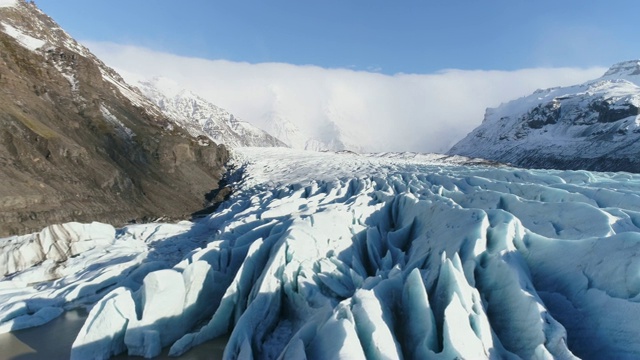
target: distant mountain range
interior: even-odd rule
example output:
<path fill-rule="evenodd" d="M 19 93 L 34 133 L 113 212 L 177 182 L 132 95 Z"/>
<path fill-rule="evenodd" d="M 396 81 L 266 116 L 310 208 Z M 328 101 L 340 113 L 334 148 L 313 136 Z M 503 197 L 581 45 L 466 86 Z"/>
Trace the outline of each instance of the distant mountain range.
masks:
<path fill-rule="evenodd" d="M 619 171 L 640 172 L 640 65 L 640 59 L 615 64 L 600 78 L 579 85 L 539 90 L 530 95 L 487 110 L 482 124 L 454 146 L 448 153 L 483 158 L 529 168 L 577 169 L 604 171 Z"/>

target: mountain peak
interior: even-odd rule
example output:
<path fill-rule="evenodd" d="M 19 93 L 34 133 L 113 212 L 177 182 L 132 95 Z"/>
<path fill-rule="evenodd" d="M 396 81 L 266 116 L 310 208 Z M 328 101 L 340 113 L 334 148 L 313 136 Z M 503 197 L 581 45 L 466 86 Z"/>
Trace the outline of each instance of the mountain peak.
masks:
<path fill-rule="evenodd" d="M 640 60 L 629 60 L 612 65 L 605 73 L 602 77 L 604 79 L 623 79 L 628 80 L 640 86 Z"/>
<path fill-rule="evenodd" d="M 182 93 L 184 93 L 186 89 L 185 89 L 173 80 L 165 77 L 159 76 L 155 76 L 151 78 L 146 80 L 139 80 L 140 85 L 144 88 L 152 88 L 160 92 L 167 97 L 172 98 L 177 96 Z"/>

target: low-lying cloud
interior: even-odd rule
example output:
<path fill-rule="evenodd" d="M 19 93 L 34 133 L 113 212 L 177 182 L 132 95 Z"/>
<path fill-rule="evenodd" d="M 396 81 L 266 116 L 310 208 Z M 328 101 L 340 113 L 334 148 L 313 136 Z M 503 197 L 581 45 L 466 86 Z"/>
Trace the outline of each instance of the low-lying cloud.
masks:
<path fill-rule="evenodd" d="M 536 89 L 575 84 L 599 77 L 606 68 L 535 68 L 510 71 L 458 70 L 445 70 L 430 74 L 399 74 L 391 75 L 346 69 L 333 69 L 277 63 L 265 63 L 255 64 L 184 57 L 133 46 L 91 42 L 85 44 L 107 64 L 126 73 L 138 74 L 144 77 L 164 76 L 174 80 L 215 104 L 260 127 L 267 129 L 274 118 L 279 117 L 296 125 L 302 133 L 325 137 L 327 120 L 334 122 L 343 134 L 345 143 L 369 151 L 397 151 L 444 152 L 482 122 L 485 109 L 531 93 Z"/>

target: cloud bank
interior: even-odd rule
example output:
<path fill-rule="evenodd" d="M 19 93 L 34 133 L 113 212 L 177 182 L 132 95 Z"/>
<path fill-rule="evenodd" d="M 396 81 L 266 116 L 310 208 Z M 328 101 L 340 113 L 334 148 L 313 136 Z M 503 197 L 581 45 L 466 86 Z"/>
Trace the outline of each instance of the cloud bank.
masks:
<path fill-rule="evenodd" d="M 491 71 L 445 70 L 431 74 L 399 74 L 391 75 L 346 69 L 328 69 L 315 66 L 303 66 L 280 63 L 265 63 L 255 64 L 184 57 L 138 47 L 106 43 L 84 42 L 88 47 L 107 64 L 122 72 L 125 78 L 133 78 L 135 73 L 142 77 L 163 76 L 172 79 L 217 105 L 228 110 L 244 120 L 270 132 L 277 120 L 298 127 L 301 135 L 324 141 L 339 134 L 343 143 L 350 148 L 366 151 L 395 151 L 444 152 L 482 122 L 485 109 L 531 93 L 536 89 L 575 84 L 601 76 L 607 68 L 536 68 L 511 71 Z M 293 139 L 294 146 L 304 146 Z"/>

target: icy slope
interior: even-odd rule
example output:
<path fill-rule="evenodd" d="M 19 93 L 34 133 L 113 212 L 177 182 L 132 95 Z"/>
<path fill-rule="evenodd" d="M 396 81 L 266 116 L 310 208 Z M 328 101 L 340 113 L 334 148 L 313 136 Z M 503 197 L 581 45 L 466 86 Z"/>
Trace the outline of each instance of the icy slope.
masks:
<path fill-rule="evenodd" d="M 216 336 L 230 333 L 225 358 L 286 359 L 381 358 L 494 358 L 637 358 L 640 354 L 640 325 L 636 320 L 640 314 L 640 175 L 526 170 L 482 165 L 463 158 L 408 154 L 359 155 L 348 153 L 317 153 L 274 148 L 236 148 L 235 164 L 244 177 L 235 184 L 236 192 L 214 215 L 195 223 L 134 225 L 116 231 L 112 248 L 95 247 L 57 264 L 57 280 L 50 281 L 50 270 L 39 265 L 9 275 L 0 282 L 0 317 L 5 329 L 36 324 L 66 309 L 97 301 L 74 344 L 73 359 L 104 358 L 122 352 L 151 357 L 167 345 L 175 355 Z M 13 237 L 2 241 L 22 241 Z"/>
<path fill-rule="evenodd" d="M 634 60 L 613 65 L 601 78 L 580 85 L 535 91 L 532 95 L 512 101 L 494 109 L 488 109 L 482 124 L 453 147 L 448 153 L 483 158 L 515 164 L 522 167 L 640 172 L 640 161 L 637 156 L 640 149 L 640 60 Z"/>
<path fill-rule="evenodd" d="M 248 123 L 240 120 L 227 111 L 214 105 L 188 90 L 181 88 L 178 84 L 167 78 L 157 77 L 153 79 L 135 82 L 143 94 L 156 104 L 164 114 L 195 137 L 202 135 L 208 137 L 217 143 L 221 143 L 231 147 L 250 146 L 258 147 L 287 146 L 276 138 Z"/>

